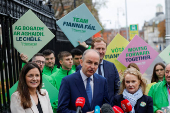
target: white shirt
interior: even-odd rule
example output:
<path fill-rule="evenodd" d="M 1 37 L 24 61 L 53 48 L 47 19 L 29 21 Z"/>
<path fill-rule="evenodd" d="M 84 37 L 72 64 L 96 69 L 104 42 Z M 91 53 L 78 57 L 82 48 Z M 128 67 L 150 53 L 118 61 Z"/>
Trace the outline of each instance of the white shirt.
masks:
<path fill-rule="evenodd" d="M 80 74 L 82 78 L 82 79 L 86 90 L 87 81 L 87 77 L 88 78 L 82 71 L 83 70 L 80 70 Z M 94 82 L 93 75 L 89 78 L 91 78 L 90 83 L 90 84 L 92 91 L 92 99 L 93 97 L 93 96 Z"/>
<path fill-rule="evenodd" d="M 100 70 L 101 68 L 102 75 L 104 78 L 104 72 L 103 63 L 103 59 L 102 62 L 99 64 L 102 64 Z M 98 68 L 95 73 L 99 74 L 98 73 Z"/>

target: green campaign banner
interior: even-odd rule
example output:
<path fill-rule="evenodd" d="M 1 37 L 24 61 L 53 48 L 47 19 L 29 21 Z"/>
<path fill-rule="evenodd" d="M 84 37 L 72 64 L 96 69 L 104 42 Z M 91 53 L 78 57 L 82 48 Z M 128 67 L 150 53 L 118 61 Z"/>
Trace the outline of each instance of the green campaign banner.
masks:
<path fill-rule="evenodd" d="M 59 91 L 50 83 L 42 76 L 42 81 L 43 79 L 42 83 L 43 81 L 42 88 L 42 89 L 46 89 L 48 93 L 50 100 L 51 104 L 56 101 L 58 97 L 58 93 Z M 11 95 L 17 90 L 18 85 L 18 81 L 10 88 L 9 93 L 10 93 L 10 97 L 11 99 Z"/>
<path fill-rule="evenodd" d="M 118 71 L 119 73 L 119 71 L 123 71 L 127 69 L 126 68 L 122 63 L 117 60 L 117 59 L 119 56 L 123 51 L 129 43 L 124 37 L 119 34 L 117 34 L 110 43 L 107 47 L 107 49 L 104 59 L 113 63 L 114 63 Z"/>
<path fill-rule="evenodd" d="M 30 60 L 33 56 L 35 54 L 41 50 L 48 42 L 54 38 L 54 35 L 46 26 L 31 10 L 28 10 L 23 16 L 12 25 L 13 33 L 13 40 L 14 46 L 20 54 L 21 53 L 22 53 L 28 56 L 28 60 Z"/>
<path fill-rule="evenodd" d="M 163 60 L 166 64 L 169 64 L 170 62 L 169 58 L 170 60 L 170 45 L 168 45 L 159 55 Z"/>
<path fill-rule="evenodd" d="M 89 10 L 85 4 L 84 3 L 78 7 L 63 17 L 59 20 L 58 19 L 57 24 L 67 37 L 74 47 L 77 47 L 79 45 L 78 41 L 83 42 L 88 39 L 95 34 L 101 30 L 102 30 L 102 27 L 100 25 Z"/>

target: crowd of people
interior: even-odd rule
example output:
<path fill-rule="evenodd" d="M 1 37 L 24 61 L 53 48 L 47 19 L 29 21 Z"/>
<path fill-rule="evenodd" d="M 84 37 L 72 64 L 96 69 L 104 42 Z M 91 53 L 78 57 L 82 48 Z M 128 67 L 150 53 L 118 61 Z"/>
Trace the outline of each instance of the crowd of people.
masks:
<path fill-rule="evenodd" d="M 82 43 L 78 42 L 87 49 L 84 53 L 80 49 L 74 48 L 71 52 L 65 51 L 60 52 L 57 57 L 61 66 L 58 69 L 55 63 L 55 59 L 56 59 L 54 51 L 48 49 L 34 55 L 31 62 L 27 62 L 27 55 L 21 54 L 20 56 L 23 62 L 22 67 L 21 73 L 20 73 L 17 91 L 12 94 L 11 99 L 11 105 L 10 105 L 12 113 L 76 113 L 76 107 L 75 102 L 78 97 L 85 97 L 85 104 L 81 111 L 84 113 L 94 113 L 95 105 L 101 106 L 106 103 L 112 106 L 117 106 L 123 109 L 121 105 L 121 102 L 126 99 L 131 103 L 132 109 L 129 113 L 165 113 L 162 111 L 162 107 L 168 107 L 170 104 L 170 63 L 166 67 L 163 63 L 158 63 L 154 66 L 152 78 L 150 84 L 147 84 L 146 80 L 143 77 L 138 66 L 134 63 L 130 63 L 125 71 L 121 73 L 118 73 L 116 66 L 112 63 L 103 59 L 105 55 L 107 47 L 107 44 L 103 38 L 99 37 L 92 40 L 91 46 L 87 46 L 84 42 Z M 42 89 L 42 76 L 54 86 L 59 92 L 57 98 L 55 102 L 51 104 L 50 99 L 48 93 L 45 89 Z"/>

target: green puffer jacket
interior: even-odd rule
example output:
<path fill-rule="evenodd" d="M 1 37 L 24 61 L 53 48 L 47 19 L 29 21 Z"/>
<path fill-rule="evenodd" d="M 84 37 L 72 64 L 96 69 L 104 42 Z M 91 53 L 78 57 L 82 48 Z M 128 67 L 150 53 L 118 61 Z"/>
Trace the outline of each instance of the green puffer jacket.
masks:
<path fill-rule="evenodd" d="M 51 77 L 53 80 L 53 82 L 49 82 L 56 88 L 59 92 L 59 90 L 61 83 L 62 79 L 66 76 L 71 74 L 75 72 L 75 70 L 71 69 L 70 71 L 62 69 L 62 67 L 60 67 L 60 68 L 57 72 L 52 74 Z M 52 104 L 53 112 L 56 113 L 58 105 L 58 99 Z"/>
<path fill-rule="evenodd" d="M 68 71 L 68 70 L 61 69 L 63 68 L 61 66 L 60 68 L 57 72 L 52 74 L 51 76 L 54 82 L 53 81 L 54 84 L 52 85 L 58 89 L 56 90 L 59 90 L 61 83 L 62 79 L 66 76 L 71 74 L 75 72 L 76 71 L 72 69 Z"/>
<path fill-rule="evenodd" d="M 44 66 L 42 75 L 43 74 L 44 74 L 48 76 L 50 76 L 54 73 L 55 73 L 60 69 L 57 68 L 57 64 L 56 66 L 55 64 L 53 69 L 49 67 L 45 66 Z"/>
<path fill-rule="evenodd" d="M 153 105 L 154 113 L 156 113 L 157 110 L 161 110 L 162 107 L 166 107 L 169 106 L 168 97 L 168 93 L 166 85 L 167 83 L 165 79 L 163 81 L 153 85 L 150 89 L 148 95 L 149 96 L 151 96 L 153 100 Z"/>
<path fill-rule="evenodd" d="M 74 70 L 76 73 L 76 67 L 77 66 L 73 65 L 71 70 Z"/>

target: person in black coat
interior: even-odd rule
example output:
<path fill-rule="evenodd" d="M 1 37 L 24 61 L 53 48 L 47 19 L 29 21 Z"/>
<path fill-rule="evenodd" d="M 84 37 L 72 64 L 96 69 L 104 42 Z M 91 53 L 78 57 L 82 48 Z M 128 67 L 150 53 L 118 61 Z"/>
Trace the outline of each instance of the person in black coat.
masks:
<path fill-rule="evenodd" d="M 120 91 L 119 95 L 115 96 L 113 100 L 112 105 L 115 105 L 121 107 L 121 101 L 126 99 L 129 100 L 129 101 L 132 106 L 132 111 L 129 113 L 153 113 L 153 101 L 151 97 L 144 95 L 146 86 L 146 80 L 142 78 L 142 75 L 137 69 L 133 68 L 127 68 L 129 69 L 125 70 L 122 82 L 121 84 Z"/>

